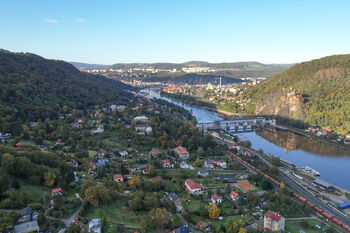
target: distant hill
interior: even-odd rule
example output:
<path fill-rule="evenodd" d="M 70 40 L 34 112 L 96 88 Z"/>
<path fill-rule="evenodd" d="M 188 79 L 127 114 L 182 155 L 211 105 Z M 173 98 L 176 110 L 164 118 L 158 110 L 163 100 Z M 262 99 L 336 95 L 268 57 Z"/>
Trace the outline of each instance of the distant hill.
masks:
<path fill-rule="evenodd" d="M 256 62 L 245 62 L 223 63 L 211 63 L 203 61 L 191 61 L 183 63 L 120 63 L 108 66 L 109 65 L 97 65 L 73 62 L 70 63 L 81 70 L 103 69 L 107 70 L 112 69 L 146 69 L 148 68 L 162 70 L 173 70 L 182 71 L 182 68 L 199 67 L 205 67 L 217 70 L 214 72 L 192 73 L 176 72 L 161 72 L 149 74 L 145 77 L 139 76 L 139 80 L 150 82 L 156 82 L 176 84 L 191 84 L 189 85 L 198 84 L 208 84 L 206 83 L 218 84 L 220 76 L 222 79 L 222 84 L 228 84 L 241 82 L 240 78 L 253 77 L 269 77 L 285 70 L 291 66 L 291 64 L 264 64 Z M 109 72 L 107 77 L 116 78 L 124 78 L 117 74 L 114 74 Z"/>
<path fill-rule="evenodd" d="M 92 106 L 116 101 L 117 102 L 126 101 L 130 100 L 129 94 L 123 91 L 131 87 L 122 83 L 99 76 L 83 73 L 70 64 L 66 62 L 55 60 L 49 60 L 33 54 L 27 53 L 14 53 L 4 50 L 0 50 L 0 131 L 5 132 L 9 132 L 16 135 L 21 131 L 21 124 L 30 121 L 45 120 L 46 118 L 57 119 L 64 106 L 70 109 L 84 109 L 88 106 Z"/>
<path fill-rule="evenodd" d="M 263 115 L 274 115 L 297 122 L 311 124 L 317 124 L 324 127 L 329 126 L 333 128 L 339 127 L 350 131 L 350 55 L 334 55 L 295 65 L 283 72 L 272 77 L 261 85 L 257 85 L 247 90 L 244 97 L 252 100 L 248 108 L 248 112 Z"/>
<path fill-rule="evenodd" d="M 75 62 L 71 62 L 74 66 L 81 70 L 94 69 L 118 69 L 145 68 L 162 69 L 171 70 L 175 69 L 180 70 L 183 68 L 196 67 L 207 67 L 211 68 L 216 69 L 220 72 L 224 72 L 227 74 L 231 74 L 231 77 L 237 78 L 252 76 L 262 76 L 269 77 L 273 75 L 283 71 L 291 66 L 291 64 L 264 64 L 257 62 L 244 62 L 222 63 L 211 63 L 203 61 L 191 61 L 183 63 L 119 63 L 112 65 L 100 65 L 90 64 Z"/>

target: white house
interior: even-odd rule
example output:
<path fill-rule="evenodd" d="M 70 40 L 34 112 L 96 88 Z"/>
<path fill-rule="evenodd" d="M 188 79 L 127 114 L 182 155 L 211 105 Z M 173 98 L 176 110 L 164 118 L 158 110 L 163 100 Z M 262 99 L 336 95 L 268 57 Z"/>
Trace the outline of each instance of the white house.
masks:
<path fill-rule="evenodd" d="M 134 118 L 134 121 L 138 122 L 136 121 L 144 122 L 144 123 L 148 122 L 148 117 L 144 116 L 138 116 Z"/>
<path fill-rule="evenodd" d="M 149 125 L 143 124 L 141 125 L 137 125 L 135 128 L 136 132 L 141 135 L 146 135 L 144 134 L 148 135 L 152 133 L 152 127 Z"/>
<path fill-rule="evenodd" d="M 88 226 L 89 230 L 89 232 L 100 233 L 101 233 L 101 223 L 100 219 L 93 219 L 89 222 Z"/>

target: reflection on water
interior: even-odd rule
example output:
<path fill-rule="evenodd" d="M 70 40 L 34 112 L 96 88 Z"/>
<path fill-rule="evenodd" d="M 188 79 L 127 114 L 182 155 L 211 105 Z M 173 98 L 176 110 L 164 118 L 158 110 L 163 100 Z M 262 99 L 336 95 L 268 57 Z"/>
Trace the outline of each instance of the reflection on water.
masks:
<path fill-rule="evenodd" d="M 331 183 L 346 189 L 350 190 L 350 150 L 343 149 L 333 144 L 324 142 L 298 135 L 292 132 L 274 129 L 268 129 L 261 132 L 241 133 L 237 135 L 244 140 L 250 140 L 254 149 L 262 149 L 266 153 L 270 153 L 294 164 L 299 167 L 305 166 L 309 166 L 321 173 L 321 178 Z M 188 110 L 197 118 L 197 122 L 211 122 L 219 120 L 222 120 L 222 118 L 205 109 L 185 105 L 161 96 L 153 92 L 149 92 L 154 96 L 182 107 Z"/>
<path fill-rule="evenodd" d="M 334 144 L 328 143 L 321 141 L 316 138 L 308 138 L 304 136 L 299 135 L 292 132 L 278 129 L 274 128 L 269 128 L 261 132 L 257 132 L 256 134 L 262 137 L 268 141 L 273 143 L 279 146 L 284 148 L 287 153 L 294 150 L 301 150 L 315 154 L 323 155 L 328 156 L 350 156 L 350 151 L 342 148 Z"/>

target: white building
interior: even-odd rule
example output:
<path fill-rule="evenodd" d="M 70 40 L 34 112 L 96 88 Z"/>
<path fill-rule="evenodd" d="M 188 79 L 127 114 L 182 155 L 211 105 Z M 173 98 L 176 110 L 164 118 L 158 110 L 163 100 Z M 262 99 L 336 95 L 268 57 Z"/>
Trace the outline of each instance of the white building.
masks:
<path fill-rule="evenodd" d="M 269 210 L 264 214 L 264 230 L 272 231 L 276 232 L 280 232 L 284 231 L 285 225 L 285 219 L 278 211 L 277 213 Z"/>
<path fill-rule="evenodd" d="M 144 116 L 138 116 L 134 118 L 134 121 L 138 122 L 136 121 L 144 122 L 144 123 L 148 122 L 148 117 Z"/>
<path fill-rule="evenodd" d="M 101 233 L 101 223 L 100 219 L 93 219 L 89 222 L 88 226 L 89 230 L 89 232 L 100 233 Z"/>

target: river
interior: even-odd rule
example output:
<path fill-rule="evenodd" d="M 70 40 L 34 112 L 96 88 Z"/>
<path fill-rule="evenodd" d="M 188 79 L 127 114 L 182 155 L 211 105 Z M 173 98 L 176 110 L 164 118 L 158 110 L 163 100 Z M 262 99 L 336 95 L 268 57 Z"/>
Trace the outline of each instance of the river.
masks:
<path fill-rule="evenodd" d="M 266 153 L 270 153 L 294 164 L 298 167 L 308 166 L 320 172 L 320 178 L 344 189 L 350 190 L 350 150 L 347 150 L 333 144 L 302 136 L 289 131 L 270 129 L 262 132 L 257 132 L 241 133 L 237 134 L 241 139 L 252 141 L 252 148 L 257 150 L 261 149 Z M 151 93 L 155 98 L 159 98 L 180 106 L 189 111 L 197 118 L 198 123 L 218 121 L 224 119 L 219 116 L 215 115 L 215 113 L 201 108 L 189 106 L 159 95 L 159 94 L 152 92 Z"/>

